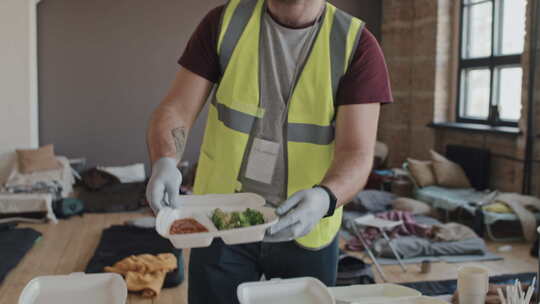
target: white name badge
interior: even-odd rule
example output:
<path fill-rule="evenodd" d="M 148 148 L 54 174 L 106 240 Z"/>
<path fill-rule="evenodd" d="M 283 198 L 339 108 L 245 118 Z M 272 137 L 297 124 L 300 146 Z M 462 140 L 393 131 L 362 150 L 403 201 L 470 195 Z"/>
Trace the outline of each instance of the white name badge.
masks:
<path fill-rule="evenodd" d="M 255 137 L 248 159 L 245 176 L 250 179 L 267 184 L 271 184 L 278 156 L 280 146 L 278 143 L 258 138 Z"/>

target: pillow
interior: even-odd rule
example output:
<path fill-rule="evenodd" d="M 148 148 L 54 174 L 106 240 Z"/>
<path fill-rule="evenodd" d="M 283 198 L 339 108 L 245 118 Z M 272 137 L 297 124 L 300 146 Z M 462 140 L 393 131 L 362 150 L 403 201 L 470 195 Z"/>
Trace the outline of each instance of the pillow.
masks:
<path fill-rule="evenodd" d="M 392 205 L 394 210 L 410 212 L 415 215 L 429 215 L 432 211 L 431 207 L 427 204 L 423 202 L 413 199 L 402 197 L 392 200 Z"/>
<path fill-rule="evenodd" d="M 452 188 L 471 188 L 470 182 L 465 173 L 463 169 L 460 165 L 449 160 L 448 159 L 432 150 L 430 152 L 432 157 L 433 163 L 433 168 L 435 175 L 436 180 L 438 185 L 445 187 Z"/>
<path fill-rule="evenodd" d="M 416 183 L 420 187 L 424 187 L 436 184 L 436 181 L 432 166 L 432 161 L 422 161 L 409 158 L 407 160 L 408 164 L 408 168 L 412 176 Z"/>
<path fill-rule="evenodd" d="M 53 145 L 47 145 L 37 149 L 27 150 L 17 150 L 18 164 L 19 172 L 26 174 L 34 172 L 50 170 L 62 168 L 57 160 L 54 153 L 54 149 Z"/>

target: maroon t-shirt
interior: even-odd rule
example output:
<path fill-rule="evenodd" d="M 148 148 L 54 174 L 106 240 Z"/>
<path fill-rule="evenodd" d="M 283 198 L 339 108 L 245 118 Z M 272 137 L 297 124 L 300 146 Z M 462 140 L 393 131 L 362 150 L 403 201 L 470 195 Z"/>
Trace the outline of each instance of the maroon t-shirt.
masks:
<path fill-rule="evenodd" d="M 376 39 L 370 31 L 365 27 L 362 31 L 358 47 L 348 71 L 341 79 L 338 90 L 336 105 L 375 103 L 388 103 L 393 101 L 388 72 L 382 51 Z M 178 62 L 185 68 L 214 83 L 218 81 L 221 74 L 217 49 L 217 43 L 219 34 L 220 20 L 224 6 L 219 6 L 211 11 L 206 15 L 193 34 Z"/>

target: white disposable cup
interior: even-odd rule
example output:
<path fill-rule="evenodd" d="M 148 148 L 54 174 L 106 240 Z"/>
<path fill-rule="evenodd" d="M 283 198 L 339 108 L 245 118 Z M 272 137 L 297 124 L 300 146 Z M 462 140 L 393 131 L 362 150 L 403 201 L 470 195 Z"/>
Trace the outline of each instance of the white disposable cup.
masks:
<path fill-rule="evenodd" d="M 458 268 L 458 278 L 457 282 L 458 287 L 459 299 L 460 304 L 485 304 L 485 297 L 488 291 L 489 279 L 489 273 L 486 268 L 478 266 L 462 266 Z"/>

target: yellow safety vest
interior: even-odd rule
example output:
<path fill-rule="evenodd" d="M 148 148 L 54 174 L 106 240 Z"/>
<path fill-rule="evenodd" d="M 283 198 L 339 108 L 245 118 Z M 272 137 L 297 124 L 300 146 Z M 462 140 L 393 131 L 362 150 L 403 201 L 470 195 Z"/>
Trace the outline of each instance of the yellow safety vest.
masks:
<path fill-rule="evenodd" d="M 239 172 L 251 129 L 256 118 L 261 118 L 264 114 L 264 109 L 260 107 L 259 66 L 259 50 L 260 30 L 264 8 L 264 0 L 230 0 L 224 9 L 217 49 L 220 61 L 222 76 L 215 91 L 209 110 L 205 133 L 200 155 L 194 189 L 195 194 L 222 193 L 232 193 L 240 191 Z M 284 128 L 285 152 L 287 156 L 287 179 L 286 184 L 288 196 L 300 190 L 312 187 L 323 179 L 332 162 L 334 146 L 335 99 L 339 82 L 347 70 L 357 47 L 362 27 L 364 23 L 327 3 L 320 28 L 309 55 L 291 96 L 287 122 Z M 326 246 L 335 238 L 341 224 L 342 208 L 337 208 L 333 216 L 321 220 L 309 234 L 296 240 L 300 245 L 312 249 L 318 249 Z"/>

